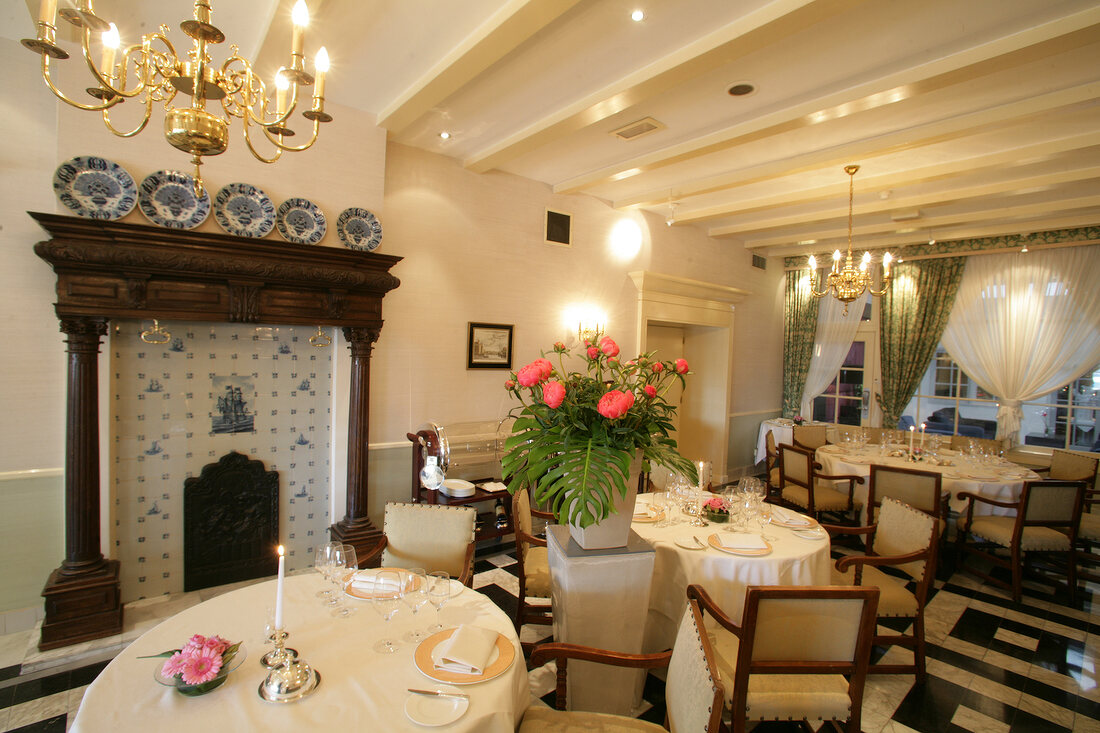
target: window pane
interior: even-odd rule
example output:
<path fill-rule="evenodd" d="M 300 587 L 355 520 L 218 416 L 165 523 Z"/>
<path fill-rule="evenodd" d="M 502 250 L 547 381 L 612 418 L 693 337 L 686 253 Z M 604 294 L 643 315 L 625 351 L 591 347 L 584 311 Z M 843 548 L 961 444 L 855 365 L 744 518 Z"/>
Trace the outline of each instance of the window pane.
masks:
<path fill-rule="evenodd" d="M 841 398 L 837 400 L 839 416 L 836 422 L 840 424 L 855 425 L 859 425 L 861 421 L 860 414 L 861 401 Z"/>

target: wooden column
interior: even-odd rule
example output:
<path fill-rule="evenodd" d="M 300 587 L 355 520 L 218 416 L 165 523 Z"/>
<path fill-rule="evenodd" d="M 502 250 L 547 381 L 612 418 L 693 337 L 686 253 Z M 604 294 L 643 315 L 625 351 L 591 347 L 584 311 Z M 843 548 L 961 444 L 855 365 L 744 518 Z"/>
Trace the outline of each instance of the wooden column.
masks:
<path fill-rule="evenodd" d="M 98 405 L 98 357 L 100 340 L 107 332 L 107 319 L 94 317 L 61 318 L 61 329 L 67 336 L 68 368 L 65 483 L 66 551 L 62 565 L 51 573 L 42 594 L 45 599 L 45 614 L 39 648 L 44 650 L 122 632 L 122 619 L 118 561 L 106 561 L 100 549 L 100 507 Z"/>
<path fill-rule="evenodd" d="M 343 328 L 351 355 L 351 379 L 349 401 L 348 449 L 346 513 L 343 519 L 330 527 L 331 538 L 356 546 L 357 556 L 363 556 L 382 537 L 382 532 L 372 524 L 368 515 L 368 469 L 370 358 L 374 342 L 379 338 L 380 328 Z"/>

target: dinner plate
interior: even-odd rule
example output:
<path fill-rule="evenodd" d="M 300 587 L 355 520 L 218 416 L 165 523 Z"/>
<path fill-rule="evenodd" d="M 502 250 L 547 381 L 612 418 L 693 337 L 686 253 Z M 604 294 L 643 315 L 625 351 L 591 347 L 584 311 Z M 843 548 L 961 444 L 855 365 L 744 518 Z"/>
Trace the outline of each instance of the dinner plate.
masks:
<path fill-rule="evenodd" d="M 844 452 L 842 448 L 838 446 L 834 445 L 823 445 L 818 450 L 822 452 L 829 453 L 840 453 Z"/>
<path fill-rule="evenodd" d="M 706 549 L 706 545 L 700 545 L 696 543 L 693 537 L 678 537 L 674 539 L 676 545 L 684 549 L 697 551 Z"/>
<path fill-rule="evenodd" d="M 437 646 L 451 636 L 458 628 L 442 630 L 426 639 L 417 646 L 414 655 L 415 666 L 424 676 L 439 682 L 457 685 L 480 683 L 497 677 L 509 668 L 515 657 L 515 649 L 511 642 L 503 635 L 498 633 L 496 643 L 496 656 L 491 658 L 482 674 L 466 674 L 436 669 L 431 654 Z"/>
<path fill-rule="evenodd" d="M 799 522 L 785 521 L 781 518 L 783 514 L 776 512 L 773 508 L 772 513 L 771 525 L 794 529 L 810 529 L 818 526 L 818 522 L 813 518 L 793 512 L 790 513 L 801 518 L 805 522 Z"/>
<path fill-rule="evenodd" d="M 810 540 L 819 540 L 828 538 L 828 534 L 824 529 L 819 526 L 811 528 L 796 529 L 792 532 L 799 538 Z"/>
<path fill-rule="evenodd" d="M 372 591 L 354 588 L 352 584 L 354 580 L 349 580 L 345 585 L 344 590 L 345 594 L 351 597 L 363 600 L 372 600 L 376 597 L 383 597 Z M 411 579 L 406 576 L 405 592 L 418 590 L 421 583 L 421 577 L 412 574 Z M 367 578 L 376 574 L 377 570 L 370 571 L 360 571 L 360 573 L 364 573 L 361 577 Z M 408 574 L 408 571 L 400 568 L 380 568 L 380 569 L 397 571 L 403 574 Z M 392 598 L 394 594 L 391 592 L 386 595 Z"/>
<path fill-rule="evenodd" d="M 648 513 L 642 514 L 635 513 L 632 518 L 632 522 L 641 523 L 655 523 L 664 518 L 664 511 L 659 511 L 655 514 Z"/>
<path fill-rule="evenodd" d="M 762 556 L 771 553 L 772 549 L 771 545 L 765 540 L 760 540 L 766 545 L 766 549 L 743 549 L 726 547 L 722 545 L 718 537 L 717 533 L 709 535 L 708 540 L 710 546 L 720 551 L 741 556 Z"/>
<path fill-rule="evenodd" d="M 232 235 L 244 237 L 261 238 L 267 235 L 275 225 L 276 211 L 273 203 L 263 190 L 253 185 L 245 183 L 229 183 L 220 189 L 214 198 L 214 212 L 216 221 L 223 230 Z"/>
<path fill-rule="evenodd" d="M 1000 479 L 996 474 L 988 473 L 973 472 L 966 474 L 966 478 L 979 481 L 996 481 Z"/>
<path fill-rule="evenodd" d="M 283 202 L 278 208 L 276 214 L 276 227 L 280 235 L 289 242 L 301 244 L 316 244 L 324 237 L 327 231 L 327 223 L 324 212 L 312 202 L 303 198 L 292 198 Z"/>
<path fill-rule="evenodd" d="M 406 716 L 414 723 L 428 727 L 436 727 L 450 724 L 461 718 L 469 707 L 469 698 L 442 696 L 433 696 L 410 693 L 406 701 L 404 708 Z"/>
<path fill-rule="evenodd" d="M 144 216 L 154 224 L 168 228 L 181 229 L 194 229 L 208 217 L 211 207 L 209 195 L 204 189 L 201 198 L 196 198 L 194 190 L 194 179 L 189 175 L 181 172 L 162 170 L 148 175 L 143 181 L 138 190 L 138 206 Z"/>
<path fill-rule="evenodd" d="M 103 220 L 117 220 L 129 214 L 137 203 L 137 187 L 131 175 L 117 163 L 97 156 L 78 156 L 59 165 L 54 174 L 53 187 L 58 199 L 67 207 L 79 216 Z"/>
<path fill-rule="evenodd" d="M 376 216 L 366 209 L 351 207 L 341 213 L 337 221 L 337 232 L 340 239 L 348 248 L 369 251 L 373 251 L 380 245 L 382 238 L 382 227 Z"/>

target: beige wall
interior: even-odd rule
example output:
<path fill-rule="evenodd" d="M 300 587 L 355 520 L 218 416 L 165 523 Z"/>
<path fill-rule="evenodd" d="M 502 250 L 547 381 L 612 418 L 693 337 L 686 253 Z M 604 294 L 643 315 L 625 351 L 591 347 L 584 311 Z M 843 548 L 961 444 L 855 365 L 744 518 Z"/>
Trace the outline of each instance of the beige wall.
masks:
<path fill-rule="evenodd" d="M 750 422 L 777 412 L 781 394 L 782 272 L 777 260 L 764 272 L 750 266 L 750 254 L 737 244 L 709 239 L 699 228 L 667 228 L 661 218 L 640 212 L 622 213 L 593 197 L 555 195 L 547 185 L 504 173 L 472 174 L 450 158 L 389 144 L 370 116 L 334 106 L 335 121 L 326 127 L 313 151 L 290 155 L 271 167 L 257 162 L 245 151 L 235 122 L 228 154 L 208 159 L 203 171 L 211 192 L 234 180 L 260 185 L 276 204 L 293 195 L 312 199 L 328 214 L 330 230 L 322 245 L 339 247 L 334 220 L 346 206 L 362 206 L 379 214 L 385 229 L 381 252 L 406 258 L 393 269 L 403 284 L 384 301 L 385 326 L 373 355 L 371 394 L 371 516 L 380 523 L 383 501 L 409 496 L 407 432 L 430 419 L 444 422 L 494 418 L 512 407 L 503 388 L 504 371 L 465 369 L 467 322 L 479 321 L 515 324 L 514 366 L 520 366 L 571 331 L 561 320 L 564 308 L 579 301 L 596 303 L 608 313 L 608 329 L 628 353 L 635 350 L 636 291 L 627 272 L 647 270 L 741 288 L 753 294 L 736 306 L 731 421 Z M 122 140 L 107 133 L 94 115 L 55 103 L 38 76 L 38 59 L 11 40 L 1 40 L 0 56 L 9 71 L 0 188 L 4 216 L 0 233 L 5 265 L 0 274 L 2 398 L 8 418 L 0 422 L 0 471 L 61 468 L 64 458 L 65 349 L 52 311 L 54 274 L 30 249 L 44 234 L 24 211 L 63 212 L 51 191 L 52 174 L 58 163 L 80 153 L 102 155 L 124 165 L 137 180 L 158 169 L 187 169 L 187 156 L 169 147 L 160 134 L 160 115 L 136 139 Z M 644 239 L 639 255 L 624 261 L 609 251 L 609 232 L 625 216 L 640 224 Z M 549 208 L 574 215 L 574 243 L 568 248 L 543 243 L 543 212 Z M 751 463 L 749 427 L 731 432 L 730 465 Z M 341 425 L 341 376 L 338 362 L 334 423 Z M 337 486 L 336 519 L 344 513 L 341 486 Z M 339 455 L 334 462 L 335 482 L 343 485 Z M 220 232 L 212 217 L 199 228 Z M 126 220 L 146 224 L 136 209 Z M 347 360 L 347 348 L 340 344 L 338 360 Z M 101 370 L 109 369 L 106 353 L 101 359 Z"/>

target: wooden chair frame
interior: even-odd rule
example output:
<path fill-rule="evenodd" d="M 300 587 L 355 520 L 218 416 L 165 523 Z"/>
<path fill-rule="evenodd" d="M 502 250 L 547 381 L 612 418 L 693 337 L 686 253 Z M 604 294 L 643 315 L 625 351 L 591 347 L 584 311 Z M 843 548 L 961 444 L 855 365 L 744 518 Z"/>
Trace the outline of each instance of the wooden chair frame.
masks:
<path fill-rule="evenodd" d="M 1100 490 L 1092 489 L 1086 489 L 1082 501 L 1081 519 L 1077 539 L 1077 559 L 1078 567 L 1077 576 L 1081 579 L 1095 583 L 1100 583 L 1100 573 L 1092 571 L 1100 567 L 1100 541 L 1081 535 L 1080 526 L 1086 517 L 1100 517 L 1100 511 L 1092 511 L 1093 507 L 1100 507 Z"/>
<path fill-rule="evenodd" d="M 792 427 L 792 444 L 804 450 L 808 450 L 812 452 L 824 445 L 830 444 L 827 435 L 828 425 L 796 425 Z M 799 434 L 816 434 L 819 430 L 824 437 L 823 442 L 819 445 L 813 445 L 801 442 L 797 439 Z"/>
<path fill-rule="evenodd" d="M 782 444 L 778 445 L 780 474 L 780 493 L 788 483 L 807 489 L 809 506 L 805 508 L 813 516 L 819 520 L 819 513 L 815 508 L 814 490 L 817 479 L 832 481 L 848 481 L 848 497 L 847 506 L 843 513 L 851 513 L 855 510 L 854 501 L 854 485 L 864 483 L 864 478 L 856 475 L 828 475 L 817 472 L 823 467 L 815 461 L 813 451 L 793 445 Z M 808 479 L 806 483 L 788 476 L 785 454 L 788 450 L 804 456 L 808 464 Z M 793 506 L 788 502 L 784 501 L 789 506 Z"/>
<path fill-rule="evenodd" d="M 851 712 L 847 727 L 848 733 L 860 733 L 863 694 L 875 625 L 879 592 L 877 588 L 790 586 L 747 586 L 742 622 L 738 624 L 721 610 L 701 585 L 693 584 L 686 589 L 689 601 L 705 610 L 722 628 L 736 636 L 739 641 L 734 680 L 725 682 L 732 685 L 731 721 L 733 733 L 744 733 L 746 726 L 745 710 L 748 693 L 749 676 L 753 674 L 841 674 L 848 677 Z M 832 598 L 863 598 L 865 603 L 860 620 L 855 660 L 851 662 L 825 661 L 758 660 L 753 658 L 754 631 L 757 622 L 760 601 L 769 598 L 827 599 Z"/>
<path fill-rule="evenodd" d="M 652 669 L 667 667 L 673 655 L 673 650 L 647 654 L 632 654 L 600 649 L 568 643 L 553 642 L 538 645 L 531 654 L 532 667 L 541 666 L 552 660 L 556 662 L 555 709 L 566 710 L 567 698 L 567 675 L 569 659 L 607 664 L 623 668 Z M 724 689 L 716 685 L 706 733 L 719 733 L 722 729 L 722 714 L 724 710 Z M 711 677 L 715 681 L 721 679 L 715 660 L 715 654 L 712 643 L 706 633 L 701 633 L 700 637 Z M 694 617 L 696 625 L 701 632 L 704 628 L 702 611 L 699 600 L 691 598 L 689 589 L 689 608 Z M 669 724 L 666 715 L 666 729 Z"/>
<path fill-rule="evenodd" d="M 765 481 L 768 496 L 773 498 L 779 495 L 780 487 L 780 483 L 772 481 L 772 471 L 778 468 L 779 454 L 774 433 L 772 430 L 768 430 L 765 435 L 765 447 L 766 451 L 765 464 Z"/>
<path fill-rule="evenodd" d="M 1014 603 L 1019 603 L 1022 597 L 1022 577 L 1028 557 L 1033 553 L 1050 556 L 1061 552 L 1040 550 L 1024 551 L 1021 547 L 1021 538 L 1026 527 L 1049 527 L 1066 533 L 1069 540 L 1066 574 L 1071 603 L 1075 602 L 1077 580 L 1076 571 L 1077 559 L 1076 555 L 1077 535 L 1086 486 L 1086 481 L 1048 481 L 1025 481 L 1019 500 L 1015 502 L 1005 502 L 970 492 L 959 492 L 956 498 L 968 500 L 965 516 L 965 525 L 960 521 L 956 542 L 956 552 L 960 560 L 959 568 L 986 581 L 1010 589 Z M 1078 494 L 1070 522 L 1060 521 L 1026 520 L 1032 487 L 1037 484 L 1052 486 L 1078 486 Z M 975 502 L 1017 511 L 1009 548 L 994 542 L 983 542 L 968 546 L 966 540 L 972 525 Z M 1009 570 L 1012 576 L 1012 583 L 1007 583 L 962 563 L 963 555 L 968 553 L 982 557 L 994 564 Z M 997 548 L 1009 550 L 1009 555 L 1007 559 L 994 554 Z"/>
<path fill-rule="evenodd" d="M 524 532 L 520 527 L 519 514 L 521 510 L 519 503 L 519 491 L 512 498 L 512 512 L 518 571 L 519 588 L 516 613 L 514 620 L 517 635 L 524 624 L 549 625 L 553 623 L 552 610 L 547 606 L 528 603 L 526 599 L 526 574 L 524 560 L 525 546 L 547 547 L 547 540 Z M 554 519 L 553 513 L 541 511 L 531 507 L 528 493 L 528 510 L 531 516 L 546 519 Z"/>
<path fill-rule="evenodd" d="M 916 582 L 912 592 L 917 604 L 917 612 L 913 619 L 912 633 L 882 634 L 876 630 L 873 636 L 873 644 L 879 646 L 900 646 L 911 649 L 914 655 L 914 664 L 885 664 L 877 663 L 869 666 L 869 673 L 898 674 L 914 674 L 916 683 L 923 684 L 926 678 L 926 660 L 924 611 L 935 574 L 939 528 L 938 523 L 934 523 L 928 546 L 924 550 L 898 555 L 878 555 L 873 549 L 878 524 L 874 523 L 866 526 L 852 527 L 833 525 L 822 525 L 831 536 L 837 534 L 866 535 L 866 554 L 846 556 L 838 559 L 835 565 L 838 571 L 844 573 L 850 567 L 854 566 L 854 580 L 856 585 L 862 587 L 862 571 L 864 566 L 899 566 L 923 560 L 926 566 L 923 578 Z M 868 507 L 873 496 L 869 493 Z M 902 616 L 891 616 L 890 618 L 906 618 Z"/>

